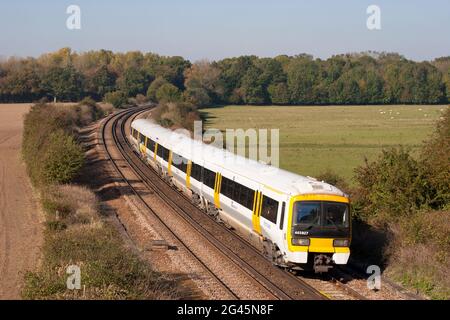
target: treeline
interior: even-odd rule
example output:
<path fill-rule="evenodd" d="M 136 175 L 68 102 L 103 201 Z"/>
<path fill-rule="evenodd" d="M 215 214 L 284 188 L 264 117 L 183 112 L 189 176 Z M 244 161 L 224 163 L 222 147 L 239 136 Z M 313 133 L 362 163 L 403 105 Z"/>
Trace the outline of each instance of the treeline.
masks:
<path fill-rule="evenodd" d="M 0 102 L 23 102 L 36 101 L 44 98 L 61 101 L 78 101 L 88 96 L 98 101 L 105 100 L 119 106 L 126 103 L 129 98 L 162 102 L 184 101 L 200 106 L 219 104 L 269 104 L 290 105 L 313 104 L 427 104 L 448 103 L 450 96 L 450 57 L 440 58 L 430 62 L 413 62 L 397 54 L 372 52 L 356 54 L 336 55 L 324 61 L 305 54 L 294 56 L 281 55 L 274 58 L 259 58 L 255 56 L 245 56 L 224 59 L 216 62 L 201 61 L 193 64 L 182 57 L 166 57 L 151 53 L 142 53 L 138 51 L 123 53 L 115 53 L 105 50 L 76 53 L 66 47 L 56 52 L 45 54 L 37 58 L 11 58 L 0 63 Z"/>

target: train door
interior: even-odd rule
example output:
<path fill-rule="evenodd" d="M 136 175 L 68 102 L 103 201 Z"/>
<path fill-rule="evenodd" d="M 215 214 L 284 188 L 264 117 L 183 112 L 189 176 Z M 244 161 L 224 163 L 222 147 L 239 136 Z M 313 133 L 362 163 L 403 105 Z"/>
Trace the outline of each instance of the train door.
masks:
<path fill-rule="evenodd" d="M 139 150 L 142 156 L 144 156 L 146 152 L 146 144 L 147 136 L 146 138 L 143 134 L 139 133 Z"/>
<path fill-rule="evenodd" d="M 260 191 L 256 191 L 254 194 L 253 208 L 252 215 L 252 219 L 253 231 L 261 235 L 261 225 L 260 218 L 262 199 L 262 194 Z"/>
<path fill-rule="evenodd" d="M 220 197 L 221 185 L 222 177 L 221 173 L 217 172 L 216 175 L 215 181 L 214 196 L 214 203 L 216 207 L 220 209 Z"/>

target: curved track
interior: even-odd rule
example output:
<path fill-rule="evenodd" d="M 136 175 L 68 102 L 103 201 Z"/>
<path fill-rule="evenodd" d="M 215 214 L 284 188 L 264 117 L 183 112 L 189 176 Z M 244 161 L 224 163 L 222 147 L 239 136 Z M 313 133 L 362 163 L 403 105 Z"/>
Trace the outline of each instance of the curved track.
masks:
<path fill-rule="evenodd" d="M 111 132 L 107 132 L 107 128 L 111 128 L 112 138 L 114 143 L 123 158 L 132 169 L 135 175 L 139 177 L 152 192 L 156 194 L 176 212 L 180 218 L 190 226 L 192 230 L 201 236 L 204 242 L 221 254 L 222 258 L 227 260 L 249 277 L 257 287 L 266 291 L 271 298 L 276 299 L 326 299 L 321 293 L 293 275 L 280 269 L 273 267 L 258 251 L 245 241 L 229 230 L 211 219 L 196 207 L 186 198 L 171 187 L 157 175 L 155 171 L 143 163 L 133 150 L 126 137 L 125 125 L 129 119 L 146 110 L 136 109 L 129 111 L 124 111 L 109 118 L 103 123 L 101 139 L 104 143 L 105 149 L 116 170 L 149 210 L 153 214 L 158 217 L 160 222 L 170 231 L 169 225 L 157 214 L 126 178 L 110 153 L 111 144 L 107 141 L 106 136 Z M 210 275 L 215 277 L 233 297 L 238 298 L 235 292 L 223 281 L 217 277 L 200 258 L 185 245 L 186 250 L 200 262 Z"/>
<path fill-rule="evenodd" d="M 201 236 L 202 241 L 211 247 L 230 263 L 251 278 L 255 286 L 263 289 L 271 299 L 367 299 L 364 295 L 359 293 L 335 277 L 328 275 L 324 281 L 314 282 L 307 281 L 304 277 L 273 266 L 260 252 L 244 239 L 223 225 L 219 224 L 211 217 L 205 214 L 198 208 L 183 194 L 176 190 L 160 177 L 156 171 L 145 163 L 134 150 L 127 138 L 127 129 L 132 120 L 149 108 L 123 111 L 107 119 L 102 126 L 102 139 L 106 152 L 110 155 L 109 148 L 114 146 L 108 146 L 105 138 L 105 134 L 111 134 L 115 146 L 126 163 L 151 193 L 156 195 L 174 211 L 178 214 L 178 218 L 188 224 L 192 231 Z M 171 229 L 169 225 L 151 207 L 127 179 L 114 159 L 110 156 L 111 161 L 118 173 L 149 210 L 182 244 L 184 242 Z M 202 258 L 192 251 L 187 245 L 183 244 L 184 248 L 198 261 L 210 276 L 214 278 L 232 298 L 240 298 L 231 287 L 203 262 Z M 107 133 L 107 127 L 112 131 Z"/>

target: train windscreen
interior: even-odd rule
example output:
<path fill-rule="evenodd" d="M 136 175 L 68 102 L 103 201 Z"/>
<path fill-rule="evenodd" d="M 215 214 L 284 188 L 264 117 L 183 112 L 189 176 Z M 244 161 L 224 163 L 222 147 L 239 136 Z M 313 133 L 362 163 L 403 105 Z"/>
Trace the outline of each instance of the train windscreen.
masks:
<path fill-rule="evenodd" d="M 293 226 L 297 226 L 303 229 L 310 229 L 313 227 L 336 228 L 349 228 L 349 208 L 348 204 L 336 202 L 320 201 L 299 201 L 294 203 L 293 212 Z"/>

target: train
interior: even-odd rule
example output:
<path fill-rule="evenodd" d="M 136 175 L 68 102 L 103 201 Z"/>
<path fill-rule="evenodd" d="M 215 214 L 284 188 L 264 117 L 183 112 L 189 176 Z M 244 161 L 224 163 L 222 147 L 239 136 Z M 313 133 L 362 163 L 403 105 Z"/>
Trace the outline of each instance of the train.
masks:
<path fill-rule="evenodd" d="M 134 119 L 131 124 L 130 143 L 141 158 L 175 188 L 186 195 L 195 204 L 206 213 L 236 232 L 257 248 L 274 264 L 280 267 L 296 270 L 313 270 L 318 273 L 328 272 L 334 266 L 347 264 L 350 256 L 351 232 L 351 210 L 349 196 L 335 186 L 308 176 L 303 176 L 254 160 L 243 157 L 227 150 L 207 144 L 188 135 L 161 126 L 150 119 Z"/>

